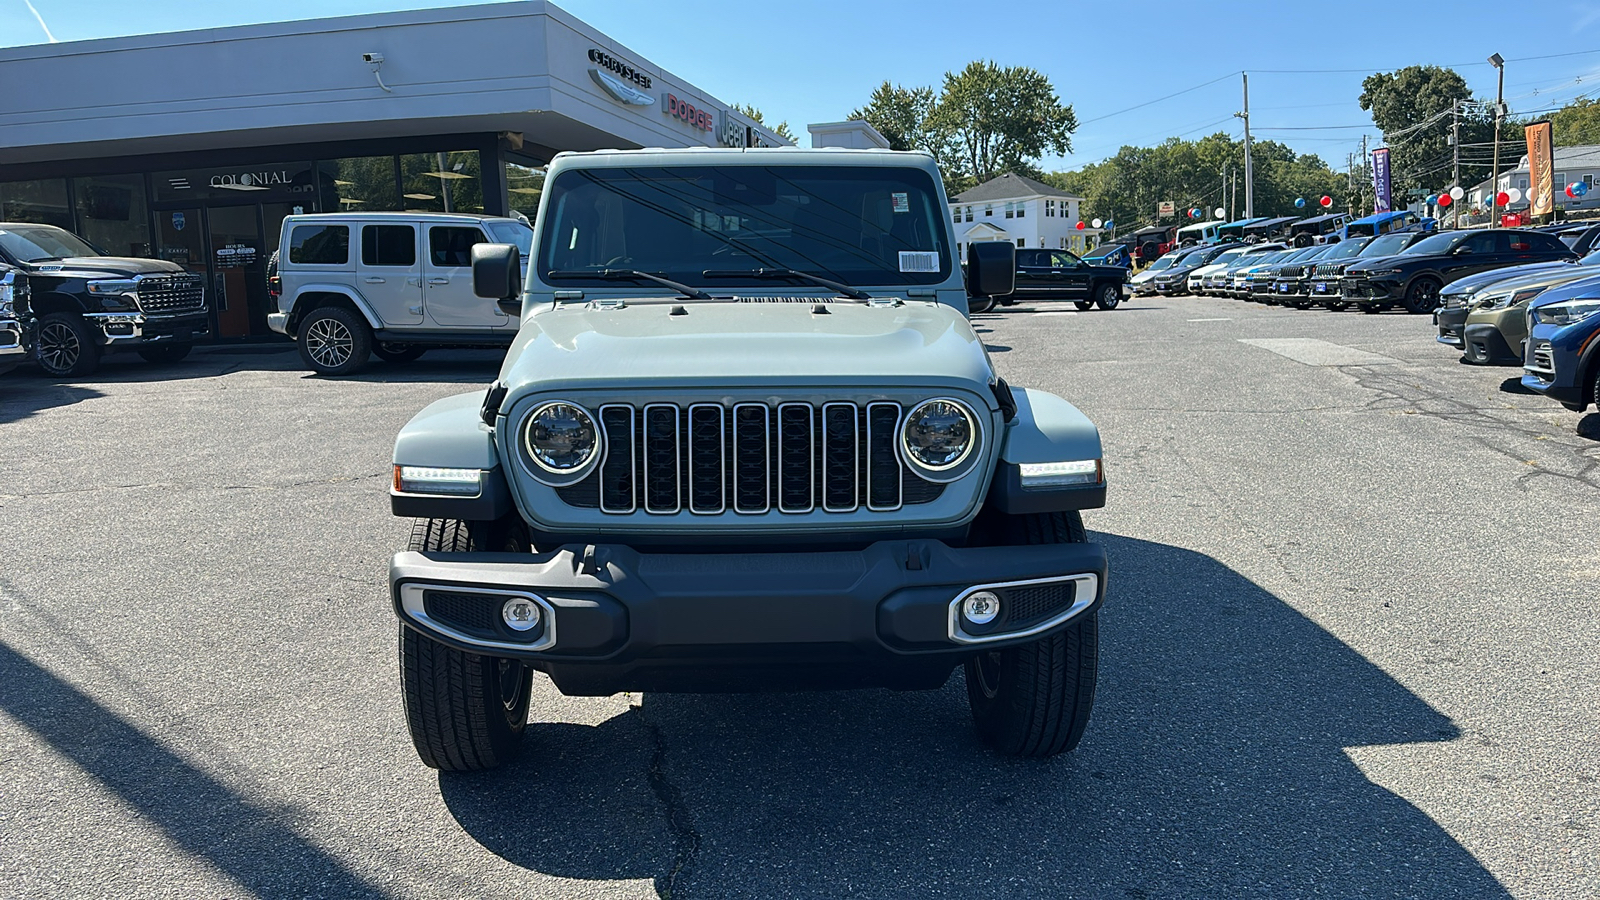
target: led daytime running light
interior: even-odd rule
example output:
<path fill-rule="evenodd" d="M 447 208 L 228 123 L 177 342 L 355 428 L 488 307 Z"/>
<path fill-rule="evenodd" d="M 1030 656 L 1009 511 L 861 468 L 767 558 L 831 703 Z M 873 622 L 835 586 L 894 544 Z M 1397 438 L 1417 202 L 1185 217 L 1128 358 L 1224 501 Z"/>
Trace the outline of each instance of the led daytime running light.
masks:
<path fill-rule="evenodd" d="M 1021 486 L 1026 489 L 1099 484 L 1103 480 L 1101 459 L 1019 464 Z"/>

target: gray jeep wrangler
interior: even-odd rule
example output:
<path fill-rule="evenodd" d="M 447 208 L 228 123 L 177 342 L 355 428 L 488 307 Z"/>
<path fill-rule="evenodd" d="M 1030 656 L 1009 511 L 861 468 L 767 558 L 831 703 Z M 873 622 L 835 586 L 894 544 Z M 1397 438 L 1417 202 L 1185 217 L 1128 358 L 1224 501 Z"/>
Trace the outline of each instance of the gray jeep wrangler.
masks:
<path fill-rule="evenodd" d="M 960 665 L 979 735 L 1002 754 L 1044 757 L 1074 748 L 1089 720 L 1097 669 L 1097 616 L 1108 568 L 1103 548 L 1087 542 L 1079 511 L 1105 505 L 1101 443 L 1095 425 L 1062 398 L 1002 381 L 966 318 L 968 296 L 1000 296 L 1012 290 L 1016 251 L 1007 243 L 973 245 L 964 288 L 937 166 L 924 153 L 782 149 L 627 151 L 557 155 L 549 169 L 526 278 L 516 246 L 484 243 L 472 249 L 474 291 L 520 318 L 520 330 L 492 387 L 429 405 L 400 432 L 394 452 L 392 512 L 416 519 L 410 548 L 392 557 L 390 574 L 405 710 L 416 749 L 426 764 L 449 771 L 493 768 L 515 754 L 528 717 L 532 673 L 543 673 L 566 695 L 602 696 L 622 691 L 734 691 L 861 688 L 939 689 Z"/>

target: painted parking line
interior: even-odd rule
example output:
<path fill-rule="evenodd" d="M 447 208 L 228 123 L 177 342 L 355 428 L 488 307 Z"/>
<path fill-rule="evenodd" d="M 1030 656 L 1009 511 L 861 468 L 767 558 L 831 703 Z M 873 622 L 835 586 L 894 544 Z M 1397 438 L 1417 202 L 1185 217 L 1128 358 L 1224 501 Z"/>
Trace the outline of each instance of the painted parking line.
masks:
<path fill-rule="evenodd" d="M 1315 366 L 1328 366 L 1398 364 L 1395 359 L 1318 339 L 1291 338 L 1287 339 L 1238 339 L 1243 343 L 1261 348 L 1306 365 Z"/>
<path fill-rule="evenodd" d="M 1188 322 L 1218 322 L 1233 321 L 1232 317 L 1221 317 L 1219 318 L 1197 318 L 1185 320 Z"/>
<path fill-rule="evenodd" d="M 1034 313 L 1035 316 L 1075 316 L 1079 314 L 1077 311 L 1044 311 Z"/>

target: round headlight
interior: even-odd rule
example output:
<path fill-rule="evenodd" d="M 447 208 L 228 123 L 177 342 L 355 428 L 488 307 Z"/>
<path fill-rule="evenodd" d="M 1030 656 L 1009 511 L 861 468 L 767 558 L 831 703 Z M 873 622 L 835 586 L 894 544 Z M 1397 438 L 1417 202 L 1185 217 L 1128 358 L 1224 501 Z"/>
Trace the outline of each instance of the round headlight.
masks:
<path fill-rule="evenodd" d="M 588 411 L 572 403 L 558 401 L 544 404 L 533 411 L 524 422 L 524 441 L 527 452 L 536 465 L 554 474 L 567 475 L 581 469 L 596 457 L 599 446 L 598 428 Z"/>
<path fill-rule="evenodd" d="M 975 443 L 978 430 L 974 416 L 963 404 L 947 399 L 926 400 L 914 408 L 905 420 L 901 435 L 902 445 L 909 460 L 918 467 L 931 472 L 942 472 L 956 467 L 968 457 Z"/>

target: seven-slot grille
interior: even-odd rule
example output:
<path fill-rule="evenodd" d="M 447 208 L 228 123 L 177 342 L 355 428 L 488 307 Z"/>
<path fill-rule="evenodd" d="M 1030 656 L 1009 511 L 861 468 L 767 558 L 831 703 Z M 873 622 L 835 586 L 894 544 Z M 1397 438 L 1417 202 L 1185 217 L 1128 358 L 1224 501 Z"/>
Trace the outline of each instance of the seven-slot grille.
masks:
<path fill-rule="evenodd" d="M 138 302 L 142 311 L 148 313 L 174 312 L 200 309 L 204 306 L 202 280 L 196 275 L 175 275 L 169 276 L 141 277 L 138 282 Z"/>
<path fill-rule="evenodd" d="M 896 447 L 903 409 L 899 403 L 885 401 L 860 404 L 850 402 L 806 403 L 693 403 L 605 404 L 598 415 L 606 444 L 606 456 L 596 473 L 578 484 L 556 490 L 565 503 L 613 514 L 738 513 L 742 514 L 827 512 L 888 511 L 937 499 L 944 485 L 923 480 L 902 465 Z"/>

